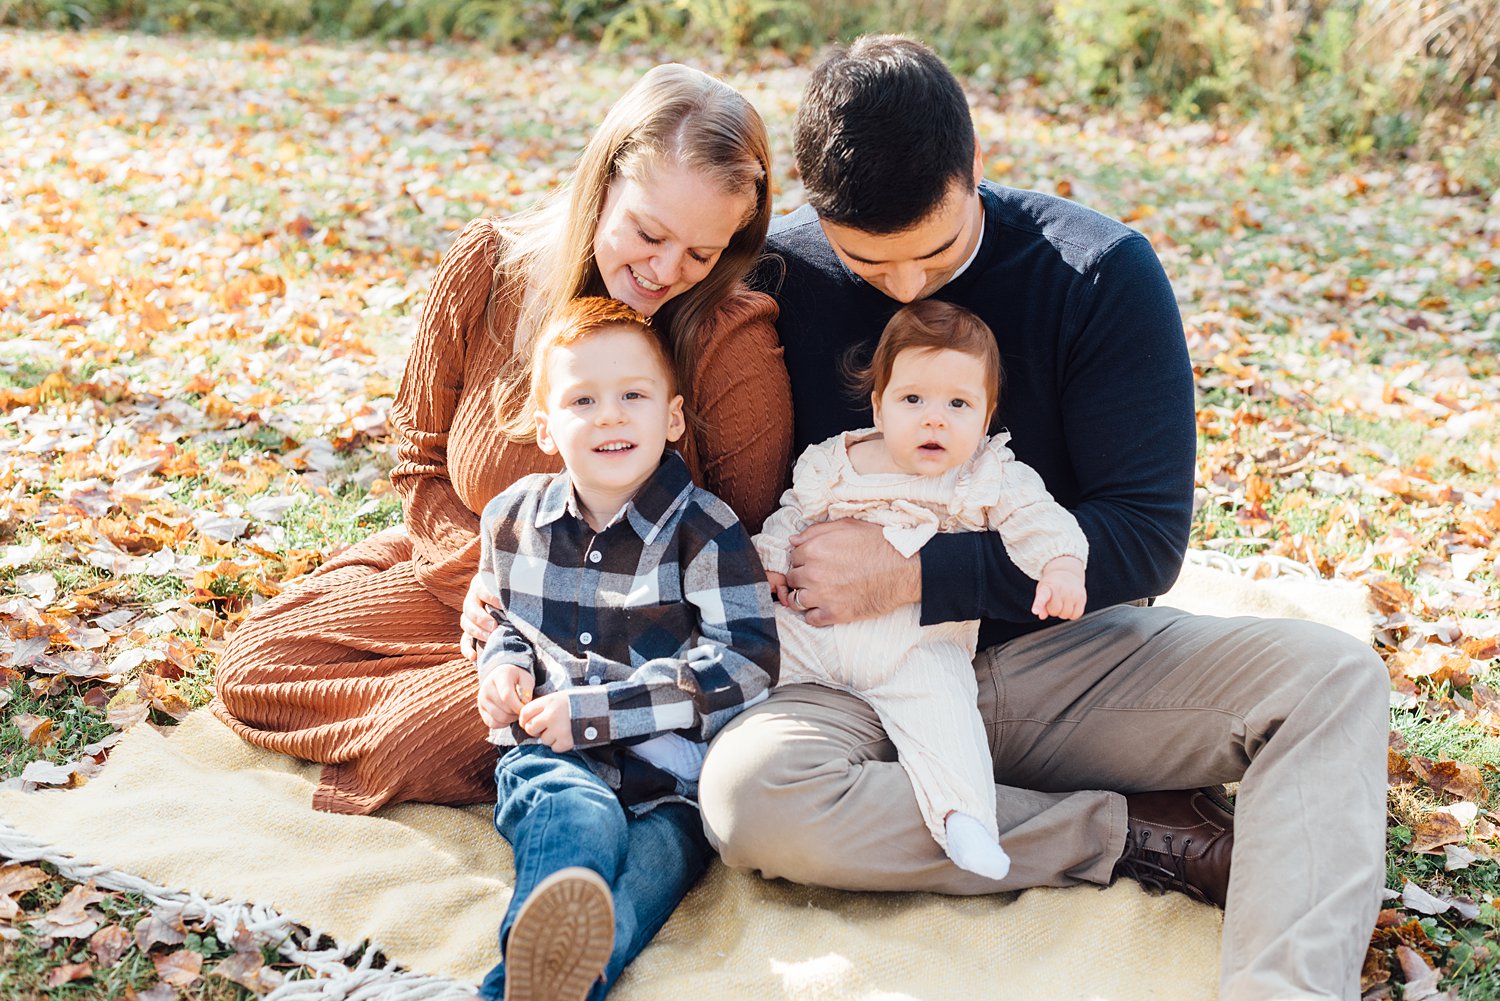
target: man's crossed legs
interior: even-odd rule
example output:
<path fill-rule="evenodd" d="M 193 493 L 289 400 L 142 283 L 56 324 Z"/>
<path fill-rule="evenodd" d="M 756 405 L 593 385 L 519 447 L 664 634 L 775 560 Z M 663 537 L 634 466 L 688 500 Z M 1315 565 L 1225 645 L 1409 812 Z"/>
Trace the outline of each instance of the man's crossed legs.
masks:
<path fill-rule="evenodd" d="M 728 864 L 795 881 L 841 888 L 973 894 L 1111 880 L 1127 843 L 1127 794 L 1239 782 L 1222 952 L 1221 1001 L 1358 998 L 1358 974 L 1383 887 L 1388 675 L 1370 648 L 1326 627 L 1298 621 L 1194 616 L 1171 609 L 1118 606 L 982 651 L 976 661 L 980 707 L 995 758 L 998 830 L 1013 865 L 1004 881 L 989 880 L 953 866 L 927 832 L 905 774 L 872 709 L 853 695 L 811 685 L 783 687 L 725 728 L 704 765 L 701 802 L 706 830 Z"/>

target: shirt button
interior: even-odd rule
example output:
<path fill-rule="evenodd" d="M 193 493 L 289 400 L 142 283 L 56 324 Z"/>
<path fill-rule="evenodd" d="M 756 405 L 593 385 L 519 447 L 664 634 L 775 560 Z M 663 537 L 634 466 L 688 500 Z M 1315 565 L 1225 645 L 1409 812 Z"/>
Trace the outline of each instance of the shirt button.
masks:
<path fill-rule="evenodd" d="M 602 553 L 597 550 L 593 550 L 588 555 L 588 560 L 592 563 L 598 564 L 602 559 Z"/>
<path fill-rule="evenodd" d="M 601 678 L 597 676 L 592 676 L 588 678 L 588 684 L 596 686 L 601 684 Z"/>
<path fill-rule="evenodd" d="M 592 740 L 598 737 L 598 732 L 596 728 L 591 725 L 584 730 L 585 739 Z"/>
<path fill-rule="evenodd" d="M 582 632 L 579 637 L 580 644 L 586 645 L 590 644 L 593 638 L 590 632 Z"/>

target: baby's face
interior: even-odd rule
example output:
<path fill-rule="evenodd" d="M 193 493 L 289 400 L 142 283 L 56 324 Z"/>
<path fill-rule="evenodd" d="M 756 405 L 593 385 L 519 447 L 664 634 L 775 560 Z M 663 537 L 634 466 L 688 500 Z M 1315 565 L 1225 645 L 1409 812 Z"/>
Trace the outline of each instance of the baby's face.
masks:
<path fill-rule="evenodd" d="M 974 454 L 984 438 L 988 420 L 989 405 L 983 362 L 971 355 L 951 349 L 907 349 L 896 355 L 890 378 L 883 392 L 871 399 L 877 428 L 881 431 L 892 462 L 903 472 L 927 476 L 937 476 L 963 463 Z"/>

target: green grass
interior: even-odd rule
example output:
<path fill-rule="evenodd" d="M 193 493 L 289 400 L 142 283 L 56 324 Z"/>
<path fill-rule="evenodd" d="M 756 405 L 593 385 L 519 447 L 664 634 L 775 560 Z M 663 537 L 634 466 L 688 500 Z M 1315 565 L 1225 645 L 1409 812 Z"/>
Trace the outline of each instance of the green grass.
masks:
<path fill-rule="evenodd" d="M 70 684 L 60 695 L 38 698 L 23 681 L 13 681 L 8 688 L 11 699 L 4 707 L 4 718 L 0 727 L 0 778 L 9 778 L 20 774 L 27 765 L 37 760 L 63 764 L 77 759 L 85 746 L 103 739 L 115 731 L 106 720 L 104 711 L 86 704 L 81 693 Z M 55 741 L 42 747 L 35 747 L 23 737 L 13 719 L 22 713 L 45 716 L 53 720 L 51 731 Z"/>
<path fill-rule="evenodd" d="M 0 362 L 0 389 L 23 390 L 29 389 L 39 384 L 56 369 L 53 364 L 27 360 L 16 360 L 6 359 Z"/>
<path fill-rule="evenodd" d="M 142 991 L 159 981 L 151 956 L 139 950 L 133 941 L 114 966 L 95 969 L 92 976 L 51 988 L 46 980 L 50 971 L 68 963 L 93 962 L 86 939 L 44 940 L 25 922 L 15 926 L 21 935 L 17 941 L 0 940 L 0 999 L 48 999 L 52 1001 L 118 1001 L 128 989 Z M 95 906 L 105 917 L 103 925 L 118 924 L 128 932 L 151 913 L 151 901 L 133 894 L 113 893 Z M 40 866 L 54 877 L 19 898 L 22 907 L 28 914 L 39 914 L 56 905 L 75 884 L 56 875 L 54 868 L 44 863 Z M 257 995 L 222 976 L 208 975 L 189 988 L 189 995 L 198 1001 L 247 1001 Z M 234 953 L 211 934 L 201 931 L 190 933 L 182 946 L 203 955 L 205 972 L 215 963 Z M 278 958 L 270 948 L 262 951 L 268 961 Z M 153 951 L 159 954 L 180 948 L 159 946 Z"/>

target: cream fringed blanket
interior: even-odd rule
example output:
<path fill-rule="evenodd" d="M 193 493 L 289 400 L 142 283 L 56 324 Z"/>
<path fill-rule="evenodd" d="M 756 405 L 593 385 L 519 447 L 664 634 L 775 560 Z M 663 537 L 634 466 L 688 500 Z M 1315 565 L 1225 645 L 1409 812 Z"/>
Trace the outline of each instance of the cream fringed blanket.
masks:
<path fill-rule="evenodd" d="M 106 769 L 80 790 L 0 794 L 0 854 L 24 858 L 63 857 L 143 879 L 166 891 L 188 891 L 207 900 L 250 901 L 345 943 L 375 942 L 392 961 L 425 978 L 364 969 L 358 976 L 288 983 L 272 996 L 430 998 L 460 995 L 459 982 L 476 983 L 496 960 L 495 930 L 508 898 L 511 874 L 508 848 L 490 826 L 488 809 L 401 805 L 368 817 L 317 813 L 309 805 L 319 768 L 248 746 L 202 710 L 165 735 L 139 726 L 115 748 Z M 984 898 L 952 898 L 918 894 L 852 894 L 766 881 L 716 865 L 610 995 L 620 1001 L 693 998 L 970 998 L 979 984 L 990 998 L 1196 1001 L 1215 996 L 1220 912 L 1175 894 L 1152 899 L 1127 880 L 1110 888 L 1042 889 Z M 1310 617 L 1369 638 L 1362 590 L 1285 577 L 1258 582 L 1190 564 L 1167 603 L 1199 612 Z"/>

